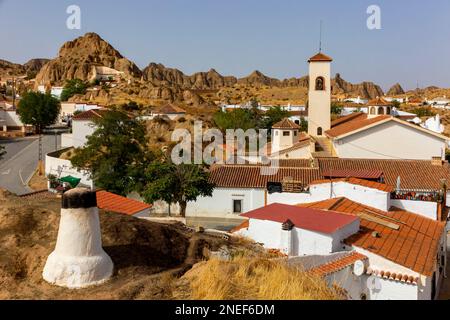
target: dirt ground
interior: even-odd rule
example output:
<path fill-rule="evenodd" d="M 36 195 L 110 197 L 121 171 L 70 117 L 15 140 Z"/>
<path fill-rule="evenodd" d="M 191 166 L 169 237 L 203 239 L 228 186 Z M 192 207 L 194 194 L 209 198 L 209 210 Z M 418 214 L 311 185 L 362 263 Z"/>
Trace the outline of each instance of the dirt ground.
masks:
<path fill-rule="evenodd" d="M 47 177 L 46 179 L 45 175 L 39 175 L 37 171 L 33 174 L 33 175 L 28 185 L 29 185 L 29 187 L 35 191 L 39 191 L 47 189 Z"/>
<path fill-rule="evenodd" d="M 114 262 L 115 271 L 112 279 L 103 285 L 81 290 L 70 290 L 53 286 L 42 280 L 42 271 L 48 256 L 54 249 L 59 222 L 60 210 L 60 199 L 29 199 L 17 198 L 0 190 L 0 299 L 171 299 L 183 292 L 182 297 L 189 297 L 189 286 L 177 280 L 196 263 L 203 260 L 205 249 L 217 250 L 221 246 L 229 244 L 229 240 L 192 232 L 179 223 L 170 225 L 155 223 L 127 216 L 104 212 L 100 213 L 103 246 Z"/>

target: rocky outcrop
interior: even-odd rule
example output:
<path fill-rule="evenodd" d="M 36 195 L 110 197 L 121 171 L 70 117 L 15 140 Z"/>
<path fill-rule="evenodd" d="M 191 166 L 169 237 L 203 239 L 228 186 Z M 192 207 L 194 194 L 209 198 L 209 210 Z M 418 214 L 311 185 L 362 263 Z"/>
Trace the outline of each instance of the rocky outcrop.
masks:
<path fill-rule="evenodd" d="M 26 68 L 27 72 L 36 73 L 37 73 L 41 70 L 44 65 L 50 61 L 49 59 L 38 58 L 36 59 L 32 59 L 25 63 L 24 66 Z"/>
<path fill-rule="evenodd" d="M 36 77 L 36 84 L 48 83 L 55 84 L 63 84 L 65 81 L 77 78 L 85 81 L 89 80 L 93 66 L 103 66 L 115 69 L 124 73 L 125 77 L 130 78 L 140 78 L 142 74 L 139 68 L 132 62 L 123 57 L 120 53 L 98 35 L 94 33 L 87 33 L 87 34 L 72 41 L 67 42 L 61 47 L 58 57 L 45 64 Z"/>
<path fill-rule="evenodd" d="M 401 95 L 405 94 L 405 92 L 402 87 L 399 83 L 398 83 L 389 89 L 389 90 L 386 95 L 388 96 L 392 96 Z"/>
<path fill-rule="evenodd" d="M 344 94 L 352 96 L 358 96 L 362 98 L 369 99 L 373 99 L 377 97 L 380 97 L 384 95 L 384 93 L 380 86 L 377 85 L 372 82 L 363 82 L 359 84 L 352 84 L 348 82 L 341 78 L 339 72 L 332 81 L 333 94 Z"/>
<path fill-rule="evenodd" d="M 189 76 L 177 69 L 171 68 L 166 68 L 163 64 L 150 63 L 143 71 L 144 80 L 148 81 L 155 85 L 174 85 L 186 89 L 211 90 L 218 89 L 229 86 L 232 86 L 237 83 L 237 78 L 230 76 L 223 76 L 213 69 L 212 69 L 207 72 L 199 72 Z"/>
<path fill-rule="evenodd" d="M 0 59 L 0 75 L 7 76 L 18 76 L 25 75 L 27 70 L 26 69 L 23 65 L 18 64 L 3 60 Z"/>
<path fill-rule="evenodd" d="M 260 72 L 261 71 L 256 70 L 248 76 L 240 79 L 238 81 L 239 84 L 257 86 L 270 86 L 277 87 L 281 86 L 281 81 L 277 79 L 269 77 Z"/>

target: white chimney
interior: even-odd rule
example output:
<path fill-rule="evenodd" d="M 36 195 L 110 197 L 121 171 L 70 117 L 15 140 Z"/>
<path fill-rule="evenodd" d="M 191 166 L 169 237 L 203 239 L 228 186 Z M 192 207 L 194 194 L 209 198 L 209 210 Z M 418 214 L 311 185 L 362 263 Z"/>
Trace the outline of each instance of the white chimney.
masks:
<path fill-rule="evenodd" d="M 282 224 L 282 228 L 280 236 L 280 249 L 285 255 L 290 256 L 291 256 L 293 252 L 292 235 L 292 231 L 294 227 L 294 224 L 289 220 L 286 221 L 286 222 Z"/>
<path fill-rule="evenodd" d="M 50 283 L 59 286 L 73 289 L 82 288 L 103 283 L 109 279 L 113 272 L 113 263 L 111 259 L 104 251 L 102 247 L 100 225 L 96 197 L 96 193 L 84 188 L 75 188 L 63 194 L 62 203 L 61 216 L 56 246 L 54 251 L 49 256 L 43 271 L 43 279 Z"/>

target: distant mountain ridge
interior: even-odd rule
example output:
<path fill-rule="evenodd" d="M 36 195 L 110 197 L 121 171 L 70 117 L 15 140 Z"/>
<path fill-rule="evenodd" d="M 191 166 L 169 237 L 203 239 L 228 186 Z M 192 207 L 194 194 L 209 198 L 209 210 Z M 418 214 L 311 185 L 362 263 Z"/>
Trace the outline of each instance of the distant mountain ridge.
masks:
<path fill-rule="evenodd" d="M 105 66 L 121 71 L 130 82 L 130 87 L 135 91 L 141 86 L 141 95 L 146 96 L 148 92 L 152 92 L 151 97 L 155 96 L 159 99 L 175 99 L 187 90 L 216 90 L 236 86 L 286 88 L 298 87 L 307 89 L 309 85 L 309 76 L 297 77 L 282 80 L 270 77 L 257 70 L 245 77 L 239 78 L 232 76 L 223 76 L 214 69 L 204 72 L 198 72 L 188 76 L 178 69 L 166 67 L 159 63 L 151 63 L 141 71 L 135 63 L 125 57 L 109 43 L 104 40 L 96 33 L 88 33 L 83 36 L 67 42 L 61 47 L 57 57 L 51 60 L 45 59 L 33 59 L 23 65 L 13 63 L 0 59 L 0 75 L 10 74 L 20 75 L 32 72 L 37 73 L 35 85 L 43 84 L 62 85 L 68 80 L 76 78 L 88 80 L 92 71 L 92 66 Z M 333 95 L 356 96 L 367 99 L 372 99 L 385 94 L 379 85 L 368 81 L 357 84 L 353 84 L 344 80 L 338 72 L 332 80 L 332 91 Z M 388 91 L 388 95 L 399 95 L 405 93 L 400 84 L 396 84 Z"/>

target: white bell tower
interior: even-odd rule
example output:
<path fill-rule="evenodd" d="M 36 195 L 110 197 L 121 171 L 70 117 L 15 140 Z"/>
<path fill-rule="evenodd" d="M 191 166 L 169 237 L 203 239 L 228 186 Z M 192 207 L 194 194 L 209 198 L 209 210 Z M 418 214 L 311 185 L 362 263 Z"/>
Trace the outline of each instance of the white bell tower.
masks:
<path fill-rule="evenodd" d="M 320 137 L 324 136 L 325 132 L 331 128 L 331 66 L 332 58 L 320 52 L 309 59 L 309 95 L 308 118 L 308 135 L 316 137 Z"/>

